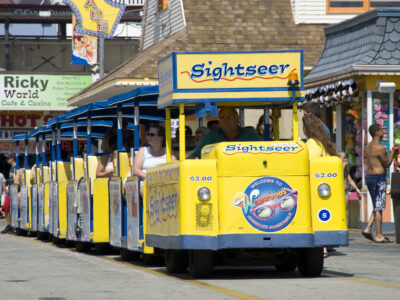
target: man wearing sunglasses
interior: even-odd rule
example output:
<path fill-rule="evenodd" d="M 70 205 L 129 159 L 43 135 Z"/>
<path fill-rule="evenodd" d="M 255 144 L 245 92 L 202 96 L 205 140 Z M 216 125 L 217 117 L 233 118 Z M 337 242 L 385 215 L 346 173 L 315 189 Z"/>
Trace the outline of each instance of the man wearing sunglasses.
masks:
<path fill-rule="evenodd" d="M 232 141 L 261 141 L 262 139 L 253 129 L 249 128 L 243 128 L 239 126 L 239 115 L 234 107 L 221 107 L 218 113 L 218 117 L 220 125 L 220 128 L 215 130 L 210 131 L 202 140 L 195 150 L 192 156 L 199 158 L 201 157 L 201 151 L 203 147 L 207 145 L 221 142 Z"/>

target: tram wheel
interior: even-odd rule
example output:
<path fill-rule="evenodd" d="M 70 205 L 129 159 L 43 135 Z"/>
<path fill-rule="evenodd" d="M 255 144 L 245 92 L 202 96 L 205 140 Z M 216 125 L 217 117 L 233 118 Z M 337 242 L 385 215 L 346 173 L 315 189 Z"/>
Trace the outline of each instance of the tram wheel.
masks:
<path fill-rule="evenodd" d="M 91 248 L 91 244 L 87 242 L 85 242 L 77 241 L 75 244 L 75 249 L 79 252 L 89 252 Z"/>
<path fill-rule="evenodd" d="M 25 236 L 26 234 L 26 230 L 18 228 L 16 228 L 15 231 L 16 235 L 19 236 Z"/>
<path fill-rule="evenodd" d="M 289 256 L 287 260 L 282 263 L 275 265 L 276 270 L 280 272 L 292 272 L 296 269 L 297 265 L 297 257 L 293 254 Z"/>
<path fill-rule="evenodd" d="M 129 260 L 135 261 L 139 260 L 139 252 L 133 251 L 131 251 L 127 249 L 121 248 L 120 251 L 121 260 L 126 261 L 131 261 Z"/>
<path fill-rule="evenodd" d="M 104 243 L 98 243 L 96 244 L 95 245 L 95 252 L 100 255 L 114 254 L 115 250 L 114 249 L 110 244 Z"/>
<path fill-rule="evenodd" d="M 164 265 L 164 261 L 162 256 L 157 255 L 153 254 L 143 254 L 143 260 L 144 264 L 149 266 L 152 265 L 152 266 L 159 265 L 161 266 Z"/>
<path fill-rule="evenodd" d="M 212 272 L 213 266 L 213 252 L 209 250 L 192 250 L 190 251 L 189 252 L 189 270 L 191 275 L 195 278 L 205 278 L 210 276 Z"/>
<path fill-rule="evenodd" d="M 189 260 L 187 251 L 183 250 L 167 249 L 165 252 L 165 262 L 166 268 L 169 273 L 181 273 L 185 272 L 188 266 Z"/>
<path fill-rule="evenodd" d="M 40 240 L 47 240 L 48 238 L 48 233 L 46 232 L 37 232 L 37 238 Z"/>
<path fill-rule="evenodd" d="M 301 275 L 311 277 L 316 276 L 320 276 L 321 272 L 322 272 L 324 259 L 323 254 L 323 248 L 308 248 L 304 249 L 301 249 L 300 255 L 298 263 L 298 268 Z"/>

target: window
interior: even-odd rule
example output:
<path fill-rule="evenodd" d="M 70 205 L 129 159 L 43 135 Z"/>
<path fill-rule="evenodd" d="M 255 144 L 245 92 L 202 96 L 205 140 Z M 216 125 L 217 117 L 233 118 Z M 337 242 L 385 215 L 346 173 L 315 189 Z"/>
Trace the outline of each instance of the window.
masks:
<path fill-rule="evenodd" d="M 400 0 L 343 0 L 326 0 L 326 9 L 327 13 L 362 13 L 375 8 L 380 7 L 400 7 Z"/>
<path fill-rule="evenodd" d="M 168 0 L 158 0 L 158 12 L 160 12 L 168 8 Z"/>

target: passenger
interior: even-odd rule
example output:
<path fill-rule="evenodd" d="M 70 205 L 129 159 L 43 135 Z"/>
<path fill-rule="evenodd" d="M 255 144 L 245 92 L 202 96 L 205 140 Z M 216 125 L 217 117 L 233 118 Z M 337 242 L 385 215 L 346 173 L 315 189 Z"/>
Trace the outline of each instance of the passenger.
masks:
<path fill-rule="evenodd" d="M 185 142 L 186 150 L 193 150 L 195 147 L 195 136 L 194 138 L 192 134 L 192 130 L 189 126 L 185 126 Z M 176 131 L 174 140 L 173 141 L 173 150 L 175 151 L 179 151 L 179 127 Z"/>
<path fill-rule="evenodd" d="M 220 128 L 220 124 L 218 120 L 211 120 L 207 122 L 207 127 L 211 132 L 211 130 L 215 130 Z"/>
<path fill-rule="evenodd" d="M 0 218 L 5 218 L 5 214 L 2 210 L 1 207 L 3 206 L 6 192 L 6 180 L 3 174 L 0 171 Z"/>
<path fill-rule="evenodd" d="M 11 166 L 9 172 L 9 182 L 8 180 L 9 185 L 7 191 L 7 195 L 5 196 L 5 200 L 2 209 L 6 216 L 7 225 L 6 226 L 1 232 L 3 234 L 10 232 L 14 232 L 12 231 L 14 230 L 11 225 L 10 212 L 10 197 L 9 186 L 10 186 L 15 183 L 14 182 L 15 175 L 16 171 L 16 158 L 15 154 L 8 154 L 10 155 L 6 155 L 7 161 L 7 163 Z"/>
<path fill-rule="evenodd" d="M 310 158 L 315 157 L 328 156 L 335 155 L 336 153 L 333 143 L 330 140 L 326 132 L 323 128 L 322 122 L 313 114 L 305 114 L 303 117 L 303 129 L 304 133 L 308 139 L 306 143 L 308 150 Z"/>
<path fill-rule="evenodd" d="M 264 124 L 264 114 L 262 114 L 259 119 L 257 123 L 256 130 L 257 134 L 259 134 L 262 138 L 264 140 L 265 127 Z M 273 122 L 272 118 L 270 116 L 269 120 L 270 130 L 270 139 L 272 140 L 274 139 Z"/>
<path fill-rule="evenodd" d="M 223 107 L 218 111 L 218 116 L 220 124 L 220 129 L 210 131 L 203 139 L 197 147 L 194 152 L 192 156 L 199 158 L 201 157 L 201 151 L 204 146 L 211 144 L 228 141 L 262 141 L 261 137 L 253 130 L 248 128 L 243 128 L 239 127 L 239 116 L 235 108 L 231 107 Z"/>
<path fill-rule="evenodd" d="M 374 124 L 369 127 L 369 132 L 373 139 L 366 147 L 365 151 L 367 162 L 367 169 L 366 182 L 373 204 L 374 209 L 368 221 L 366 228 L 362 231 L 362 235 L 368 239 L 376 242 L 377 243 L 392 243 L 394 241 L 384 236 L 382 232 L 382 213 L 385 209 L 386 199 L 386 169 L 389 168 L 393 161 L 397 149 L 394 144 L 388 157 L 385 147 L 380 144 L 384 134 L 382 127 L 378 124 Z M 373 223 L 375 223 L 376 231 L 375 239 L 374 239 L 371 232 Z"/>
<path fill-rule="evenodd" d="M 351 189 L 350 187 L 352 187 L 358 194 L 360 198 L 362 197 L 362 193 L 361 192 L 352 178 L 350 174 L 347 169 L 347 164 L 348 164 L 345 152 L 338 152 L 337 155 L 342 161 L 343 165 L 345 193 L 345 195 L 346 211 L 348 208 L 348 195 Z"/>
<path fill-rule="evenodd" d="M 199 127 L 195 132 L 195 147 L 197 147 L 200 143 L 203 138 L 207 135 L 210 130 L 208 128 L 204 127 Z"/>
<path fill-rule="evenodd" d="M 133 174 L 139 176 L 141 180 L 144 180 L 146 176 L 146 172 L 149 168 L 166 162 L 165 134 L 165 128 L 159 125 L 152 125 L 149 129 L 147 133 L 147 142 L 148 146 L 140 148 L 135 156 L 133 170 Z M 141 182 L 140 191 L 141 197 L 143 194 L 142 181 Z M 172 155 L 172 160 L 176 160 L 176 156 Z"/>
<path fill-rule="evenodd" d="M 327 134 L 329 139 L 331 139 L 331 134 L 329 128 L 322 122 L 321 117 L 321 108 L 319 104 L 317 103 L 311 102 L 307 102 L 309 103 L 305 103 L 302 108 L 304 112 L 304 114 L 312 114 L 319 119 L 323 127 L 323 128 Z"/>
<path fill-rule="evenodd" d="M 99 163 L 96 170 L 96 177 L 110 177 L 113 175 L 114 171 L 113 159 L 114 157 L 114 151 L 117 150 L 117 137 L 116 133 L 111 133 L 107 135 L 107 132 L 104 138 L 102 146 L 103 152 L 105 152 L 100 159 Z"/>

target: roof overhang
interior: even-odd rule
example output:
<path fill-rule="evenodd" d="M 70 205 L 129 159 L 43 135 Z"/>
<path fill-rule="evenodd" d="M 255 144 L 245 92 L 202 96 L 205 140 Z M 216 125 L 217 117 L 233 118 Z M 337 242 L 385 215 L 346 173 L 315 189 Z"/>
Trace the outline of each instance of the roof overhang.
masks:
<path fill-rule="evenodd" d="M 136 87 L 151 86 L 159 85 L 157 79 L 138 79 L 122 78 L 118 78 L 104 83 L 92 89 L 89 89 L 83 93 L 78 93 L 72 97 L 67 100 L 68 106 L 80 106 L 91 103 L 97 101 L 107 100 L 109 98 L 115 95 L 130 91 Z"/>
<path fill-rule="evenodd" d="M 304 80 L 306 88 L 313 87 L 313 86 L 322 85 L 338 81 L 347 78 L 355 76 L 378 75 L 400 75 L 400 65 L 356 65 L 354 66 L 350 66 L 344 69 L 339 70 L 331 73 L 318 76 L 305 78 Z"/>

